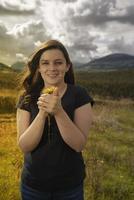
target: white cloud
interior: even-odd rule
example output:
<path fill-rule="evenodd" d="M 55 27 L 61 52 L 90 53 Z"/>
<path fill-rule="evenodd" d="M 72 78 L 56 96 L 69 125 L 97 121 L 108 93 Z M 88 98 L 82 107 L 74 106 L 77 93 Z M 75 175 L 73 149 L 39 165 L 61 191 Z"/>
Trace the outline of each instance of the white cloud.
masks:
<path fill-rule="evenodd" d="M 0 3 L 0 9 L 2 13 L 2 11 L 5 12 L 11 12 L 9 13 L 14 12 L 18 12 L 16 13 L 23 12 L 29 12 L 34 10 L 36 6 L 36 1 L 32 1 L 20 0 L 1 0 Z"/>
<path fill-rule="evenodd" d="M 16 37 L 16 38 L 23 37 L 30 35 L 34 35 L 36 30 L 36 34 L 40 33 L 41 32 L 43 27 L 44 27 L 41 21 L 40 20 L 36 21 L 31 20 L 23 24 L 16 24 L 11 30 L 7 32 L 8 35 L 12 35 Z"/>
<path fill-rule="evenodd" d="M 2 38 L 6 36 L 7 28 L 1 20 L 0 23 L 0 37 L 2 37 Z"/>
<path fill-rule="evenodd" d="M 28 56 L 27 58 L 24 54 L 20 53 L 17 53 L 16 55 L 17 61 L 18 61 L 22 62 L 20 61 L 24 62 L 22 61 L 26 62 L 28 60 Z"/>

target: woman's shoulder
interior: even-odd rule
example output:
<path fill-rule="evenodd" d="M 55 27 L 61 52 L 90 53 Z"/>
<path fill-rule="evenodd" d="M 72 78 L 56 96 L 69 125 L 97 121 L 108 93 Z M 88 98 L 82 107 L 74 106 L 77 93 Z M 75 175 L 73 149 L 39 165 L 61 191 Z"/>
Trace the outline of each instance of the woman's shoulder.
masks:
<path fill-rule="evenodd" d="M 69 85 L 69 86 L 73 93 L 76 100 L 75 101 L 77 105 L 78 108 L 79 106 L 84 104 L 90 102 L 93 107 L 94 101 L 90 94 L 90 91 L 84 87 L 80 85 L 76 85 L 78 84 L 74 85 Z"/>
<path fill-rule="evenodd" d="M 16 104 L 16 108 L 19 108 L 30 112 L 30 100 L 31 96 L 30 95 L 26 95 L 24 92 L 22 95 L 21 93 L 18 97 Z"/>
<path fill-rule="evenodd" d="M 33 105 L 37 100 L 38 97 L 36 95 L 23 93 L 24 94 L 20 94 L 18 97 L 17 103 L 16 104 L 16 108 L 19 108 L 30 112 L 31 110 L 32 103 Z"/>
<path fill-rule="evenodd" d="M 86 88 L 80 85 L 74 84 L 76 85 L 69 84 L 70 90 L 71 88 L 74 92 L 75 90 L 75 93 L 80 93 L 84 91 L 88 92 Z"/>

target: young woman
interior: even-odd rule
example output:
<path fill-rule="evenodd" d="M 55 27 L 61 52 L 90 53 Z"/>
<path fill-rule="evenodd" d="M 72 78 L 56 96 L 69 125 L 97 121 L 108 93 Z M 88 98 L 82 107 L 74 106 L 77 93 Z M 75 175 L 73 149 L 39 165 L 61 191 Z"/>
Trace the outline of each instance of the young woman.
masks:
<path fill-rule="evenodd" d="M 19 147 L 24 153 L 24 163 L 21 178 L 21 195 L 23 200 L 83 200 L 83 181 L 85 177 L 85 167 L 81 151 L 82 151 L 86 143 L 92 119 L 92 114 L 91 107 L 93 104 L 93 99 L 88 94 L 84 88 L 79 86 L 75 85 L 72 65 L 67 51 L 63 44 L 56 40 L 49 40 L 41 45 L 33 54 L 29 60 L 27 67 L 27 71 L 22 83 L 24 90 L 23 94 L 21 95 L 17 104 L 17 129 L 18 135 L 17 139 Z M 52 94 L 45 94 L 42 92 L 43 88 L 48 88 L 50 87 L 54 87 Z"/>

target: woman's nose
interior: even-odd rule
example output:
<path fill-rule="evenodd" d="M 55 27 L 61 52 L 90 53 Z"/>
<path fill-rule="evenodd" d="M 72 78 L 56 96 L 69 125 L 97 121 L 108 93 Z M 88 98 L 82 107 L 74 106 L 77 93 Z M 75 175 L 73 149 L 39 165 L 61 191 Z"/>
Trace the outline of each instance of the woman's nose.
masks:
<path fill-rule="evenodd" d="M 51 70 L 55 70 L 55 64 L 53 63 L 52 62 L 49 66 L 50 71 Z"/>

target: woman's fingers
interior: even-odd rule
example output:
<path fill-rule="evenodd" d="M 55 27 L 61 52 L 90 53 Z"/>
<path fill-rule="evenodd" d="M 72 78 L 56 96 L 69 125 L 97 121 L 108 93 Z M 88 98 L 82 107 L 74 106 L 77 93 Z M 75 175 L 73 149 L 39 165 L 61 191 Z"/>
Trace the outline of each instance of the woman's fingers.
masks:
<path fill-rule="evenodd" d="M 48 103 L 43 101 L 38 100 L 40 101 L 37 101 L 37 105 L 39 106 L 46 107 L 48 106 Z"/>
<path fill-rule="evenodd" d="M 56 92 L 53 94 L 42 94 L 38 99 L 38 103 L 37 101 L 38 107 L 38 108 L 43 109 L 47 110 L 45 111 L 49 113 L 53 113 L 53 114 L 57 112 L 57 111 L 61 105 L 61 101 L 58 95 L 58 91 L 54 91 Z"/>
<path fill-rule="evenodd" d="M 42 94 L 38 99 L 39 101 L 48 102 L 49 102 L 50 97 L 48 97 L 50 96 L 46 94 Z"/>

